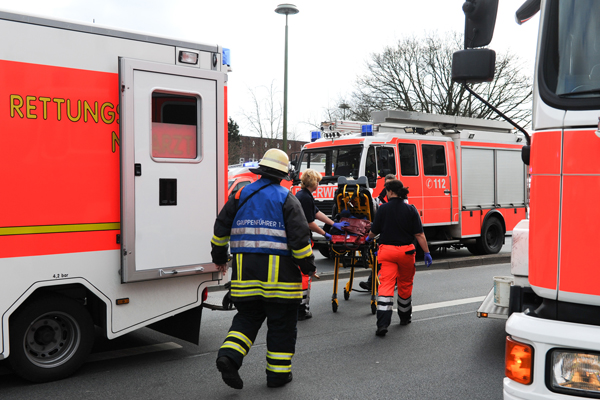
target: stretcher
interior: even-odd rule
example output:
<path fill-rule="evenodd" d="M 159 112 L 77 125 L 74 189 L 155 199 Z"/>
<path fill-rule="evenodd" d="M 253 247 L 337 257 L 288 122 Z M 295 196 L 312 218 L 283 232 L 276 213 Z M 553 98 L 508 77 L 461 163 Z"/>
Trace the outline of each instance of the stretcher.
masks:
<path fill-rule="evenodd" d="M 355 272 L 355 268 L 370 268 L 372 276 L 371 299 L 371 310 L 374 315 L 377 309 L 377 293 L 378 283 L 377 258 L 375 248 L 375 241 L 366 242 L 366 238 L 369 232 L 370 225 L 374 217 L 374 204 L 367 183 L 367 178 L 363 176 L 354 181 L 341 176 L 338 181 L 338 187 L 334 196 L 334 215 L 337 219 L 344 215 L 348 216 L 350 220 L 346 218 L 341 218 L 352 223 L 351 219 L 361 219 L 366 222 L 358 224 L 368 226 L 365 234 L 356 234 L 352 226 L 347 228 L 345 234 L 333 234 L 329 242 L 330 252 L 334 257 L 334 282 L 332 298 L 332 310 L 336 313 L 339 305 L 337 296 L 338 288 L 339 272 L 341 268 L 350 268 L 350 278 L 343 290 L 344 300 L 349 300 L 351 290 L 366 293 L 370 292 L 366 290 L 352 289 Z"/>

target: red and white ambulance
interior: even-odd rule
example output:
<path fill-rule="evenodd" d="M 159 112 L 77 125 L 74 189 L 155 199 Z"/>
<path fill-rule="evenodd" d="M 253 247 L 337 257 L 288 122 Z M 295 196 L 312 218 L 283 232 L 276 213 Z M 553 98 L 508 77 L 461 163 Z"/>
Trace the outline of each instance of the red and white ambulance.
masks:
<path fill-rule="evenodd" d="M 541 10 L 535 70 L 532 126 L 534 131 L 531 142 L 524 154 L 531 167 L 530 220 L 519 223 L 519 240 L 513 239 L 512 266 L 513 280 L 505 313 L 507 331 L 504 389 L 504 399 L 561 399 L 600 398 L 600 272 L 598 261 L 596 236 L 600 219 L 600 207 L 596 204 L 600 194 L 600 73 L 600 2 L 593 0 L 528 0 L 515 14 L 520 24 Z M 496 15 L 497 2 L 486 1 L 493 7 L 473 13 L 474 23 L 485 23 L 486 15 Z M 471 55 L 484 54 L 490 49 L 463 50 L 463 66 L 477 66 Z M 469 82 L 469 76 L 478 76 L 486 81 L 485 75 L 467 69 L 458 74 Z M 462 8 L 468 11 L 472 6 Z"/>
<path fill-rule="evenodd" d="M 7 359 L 16 373 L 32 381 L 58 380 L 74 372 L 84 361 L 94 341 L 94 324 L 111 340 L 146 325 L 197 344 L 203 303 L 209 286 L 222 284 L 224 277 L 211 262 L 212 223 L 226 198 L 227 184 L 227 93 L 228 51 L 222 47 L 31 16 L 0 12 L 0 33 L 4 39 L 0 45 L 0 127 L 1 154 L 0 241 L 0 359 Z"/>
<path fill-rule="evenodd" d="M 462 117 L 393 110 L 372 112 L 373 122 L 369 124 L 345 121 L 340 121 L 323 126 L 322 137 L 304 146 L 299 156 L 293 163 L 299 176 L 308 168 L 316 169 L 324 176 L 313 195 L 318 208 L 327 215 L 334 215 L 333 198 L 339 177 L 356 178 L 366 175 L 373 198 L 377 197 L 383 188 L 385 175 L 392 174 L 403 182 L 410 192 L 407 200 L 419 210 L 430 248 L 466 246 L 472 252 L 478 254 L 498 253 L 504 242 L 505 234 L 510 234 L 517 222 L 526 217 L 526 169 L 520 160 L 524 137 L 505 122 Z M 319 237 L 314 237 L 316 247 L 327 255 L 327 245 Z M 294 193 L 300 190 L 298 178 L 291 189 Z"/>

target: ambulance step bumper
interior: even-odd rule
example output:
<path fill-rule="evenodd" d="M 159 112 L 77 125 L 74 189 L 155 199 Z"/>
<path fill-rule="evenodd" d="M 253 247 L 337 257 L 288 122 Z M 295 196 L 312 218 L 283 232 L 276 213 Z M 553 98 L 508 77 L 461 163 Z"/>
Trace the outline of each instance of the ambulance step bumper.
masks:
<path fill-rule="evenodd" d="M 482 318 L 508 319 L 508 314 L 509 308 L 497 306 L 494 302 L 494 288 L 492 288 L 486 297 L 477 311 L 477 317 Z"/>

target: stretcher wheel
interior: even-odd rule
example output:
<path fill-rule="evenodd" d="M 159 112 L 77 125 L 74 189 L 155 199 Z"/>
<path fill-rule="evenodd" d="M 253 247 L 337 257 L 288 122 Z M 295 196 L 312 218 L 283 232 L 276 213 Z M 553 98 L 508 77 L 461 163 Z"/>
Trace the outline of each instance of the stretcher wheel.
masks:
<path fill-rule="evenodd" d="M 349 290 L 348 292 L 345 288 L 343 294 L 344 295 L 344 299 L 347 300 L 349 299 L 350 295 Z"/>
<path fill-rule="evenodd" d="M 335 300 L 332 300 L 332 309 L 334 313 L 337 312 L 338 306 L 337 299 L 333 299 Z"/>
<path fill-rule="evenodd" d="M 376 314 L 377 308 L 377 306 L 375 302 L 371 302 L 371 310 L 372 314 Z"/>

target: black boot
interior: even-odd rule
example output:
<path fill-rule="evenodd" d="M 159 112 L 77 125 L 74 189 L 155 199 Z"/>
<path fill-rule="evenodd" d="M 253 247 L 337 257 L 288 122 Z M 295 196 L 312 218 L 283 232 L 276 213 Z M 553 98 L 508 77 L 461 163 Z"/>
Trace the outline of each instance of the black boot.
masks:
<path fill-rule="evenodd" d="M 223 381 L 229 386 L 235 389 L 243 389 L 243 382 L 238 372 L 238 368 L 231 359 L 225 356 L 221 357 L 217 358 L 216 363 L 218 370 L 221 372 Z"/>

